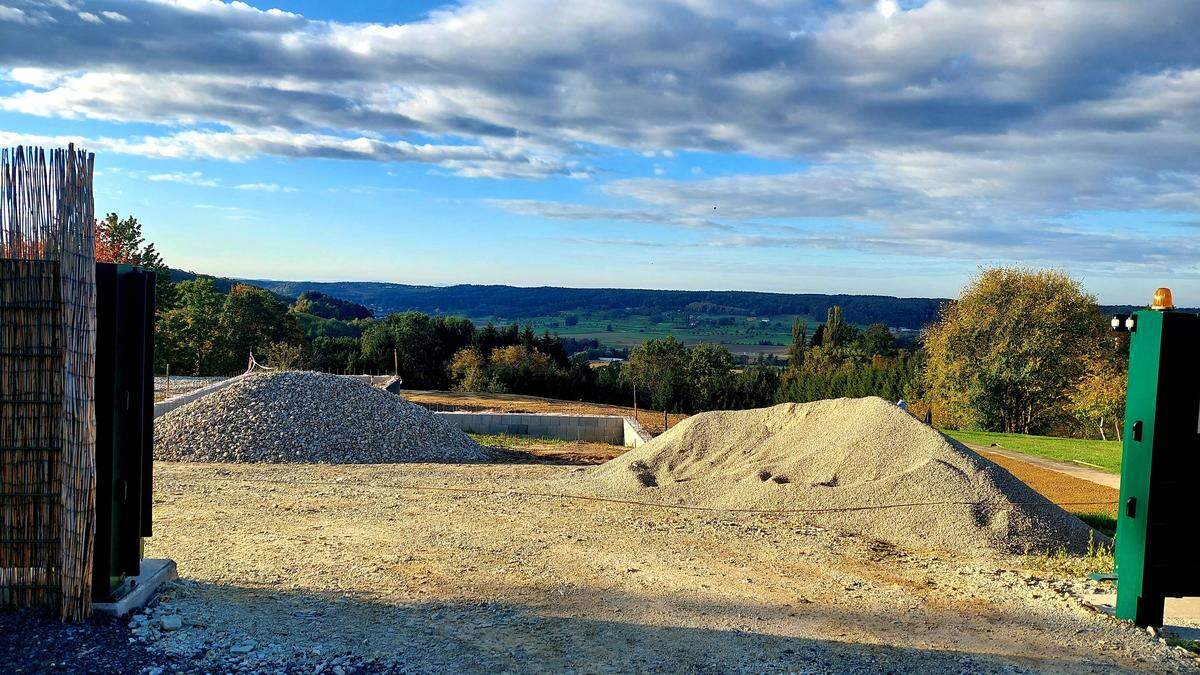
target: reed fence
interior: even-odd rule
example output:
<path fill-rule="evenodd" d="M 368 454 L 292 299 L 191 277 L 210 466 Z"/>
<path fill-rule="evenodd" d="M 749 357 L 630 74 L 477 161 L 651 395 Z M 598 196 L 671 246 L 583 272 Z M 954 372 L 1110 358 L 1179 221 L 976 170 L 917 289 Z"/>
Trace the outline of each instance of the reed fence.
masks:
<path fill-rule="evenodd" d="M 46 607 L 57 611 L 64 620 L 80 620 L 90 613 L 95 504 L 95 414 L 94 391 L 96 322 L 95 309 L 95 228 L 92 184 L 94 156 L 72 148 L 48 151 L 32 148 L 0 149 L 0 607 Z"/>

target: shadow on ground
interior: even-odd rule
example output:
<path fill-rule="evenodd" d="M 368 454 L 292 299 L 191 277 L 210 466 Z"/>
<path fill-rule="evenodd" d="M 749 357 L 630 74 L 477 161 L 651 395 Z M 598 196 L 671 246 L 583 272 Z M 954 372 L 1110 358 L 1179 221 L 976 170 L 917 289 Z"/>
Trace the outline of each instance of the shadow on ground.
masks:
<path fill-rule="evenodd" d="M 287 593 L 269 589 L 187 582 L 164 602 L 163 609 L 183 616 L 185 629 L 164 634 L 155 648 L 177 655 L 174 664 L 217 669 L 233 647 L 251 641 L 257 645 L 279 645 L 292 664 L 314 664 L 339 653 L 370 660 L 370 669 L 427 672 L 560 672 L 566 670 L 635 672 L 989 672 L 1113 672 L 1113 663 L 1080 660 L 1059 655 L 1003 656 L 950 649 L 923 649 L 825 639 L 795 637 L 746 628 L 719 629 L 681 625 L 665 625 L 621 617 L 635 600 L 618 594 L 587 599 L 590 612 L 607 618 L 582 618 L 564 612 L 509 603 L 402 603 L 317 593 Z M 805 619 L 850 628 L 867 620 L 836 608 L 808 604 L 801 609 Z M 684 613 L 742 616 L 751 624 L 759 607 L 692 603 Z M 997 645 L 998 651 L 1020 653 L 1021 645 Z"/>

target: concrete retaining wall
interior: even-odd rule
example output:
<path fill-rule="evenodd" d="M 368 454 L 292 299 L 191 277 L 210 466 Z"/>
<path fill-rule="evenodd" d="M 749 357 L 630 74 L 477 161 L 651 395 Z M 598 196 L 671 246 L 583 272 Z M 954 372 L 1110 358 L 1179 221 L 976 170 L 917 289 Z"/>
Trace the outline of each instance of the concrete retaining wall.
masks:
<path fill-rule="evenodd" d="M 636 448 L 648 442 L 653 438 L 642 426 L 635 418 L 627 417 L 622 417 L 624 437 L 623 446 Z"/>
<path fill-rule="evenodd" d="M 467 433 L 520 435 L 576 441 L 597 442 L 636 447 L 647 441 L 649 437 L 637 422 L 629 418 L 619 416 L 542 414 L 526 413 L 483 413 L 451 411 L 433 413 Z"/>

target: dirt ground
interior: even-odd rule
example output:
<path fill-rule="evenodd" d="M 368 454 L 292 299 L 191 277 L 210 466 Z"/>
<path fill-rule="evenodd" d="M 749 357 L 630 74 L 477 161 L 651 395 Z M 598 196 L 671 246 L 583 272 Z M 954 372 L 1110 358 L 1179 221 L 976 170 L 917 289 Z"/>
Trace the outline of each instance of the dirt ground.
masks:
<path fill-rule="evenodd" d="M 1022 569 L 1020 559 L 964 560 L 945 553 L 906 551 L 807 525 L 801 516 L 688 511 L 548 496 L 559 491 L 554 482 L 583 467 L 521 459 L 518 452 L 503 462 L 468 465 L 241 465 L 156 463 L 155 536 L 147 541 L 147 557 L 174 557 L 183 578 L 138 625 L 138 636 L 177 667 L 209 669 L 443 672 L 666 672 L 1180 672 L 1196 667 L 1195 660 L 1138 630 L 1084 609 L 1074 595 L 1101 591 L 1084 581 L 1062 582 Z M 154 623 L 171 614 L 183 618 L 181 630 L 158 631 Z"/>
<path fill-rule="evenodd" d="M 1115 517 L 1120 493 L 1114 489 L 1061 473 L 1045 469 L 1030 463 L 1023 462 L 984 450 L 977 450 L 981 455 L 1006 469 L 1015 476 L 1055 503 L 1061 505 L 1069 512 L 1087 514 L 1097 513 Z"/>
<path fill-rule="evenodd" d="M 405 390 L 401 394 L 410 401 L 437 410 L 489 411 L 535 413 L 555 413 L 585 415 L 607 415 L 634 416 L 633 408 L 629 407 L 510 394 L 485 394 L 461 392 Z M 649 433 L 658 434 L 664 431 L 662 411 L 638 409 L 636 418 Z M 669 423 L 672 427 L 687 415 L 673 413 L 668 416 Z"/>

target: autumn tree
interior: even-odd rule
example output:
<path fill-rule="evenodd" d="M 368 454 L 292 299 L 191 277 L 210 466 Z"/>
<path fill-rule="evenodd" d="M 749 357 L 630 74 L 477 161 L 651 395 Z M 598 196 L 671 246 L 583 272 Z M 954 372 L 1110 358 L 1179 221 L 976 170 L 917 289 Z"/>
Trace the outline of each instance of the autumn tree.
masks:
<path fill-rule="evenodd" d="M 1001 268 L 987 270 L 969 284 L 957 302 L 946 305 L 939 320 L 925 334 L 926 357 L 924 379 L 938 409 L 947 411 L 950 424 L 1006 432 L 1033 433 L 1046 431 L 1065 414 L 1069 396 L 1085 373 L 1087 361 L 1102 342 L 1105 324 L 1093 297 L 1084 292 L 1079 283 L 1062 272 Z"/>
<path fill-rule="evenodd" d="M 139 221 L 132 215 L 122 219 L 115 213 L 108 213 L 104 219 L 96 221 L 96 241 L 95 245 L 96 261 L 132 265 L 143 267 L 156 272 L 156 287 L 157 305 L 161 310 L 173 307 L 176 299 L 170 276 L 170 270 L 153 244 L 145 241 Z"/>
<path fill-rule="evenodd" d="M 454 390 L 474 392 L 486 391 L 488 385 L 486 368 L 487 362 L 484 356 L 478 348 L 468 347 L 459 350 L 453 357 L 449 366 L 450 375 L 454 382 Z"/>
<path fill-rule="evenodd" d="M 1128 364 L 1128 334 L 1118 335 L 1112 337 L 1112 342 L 1098 349 L 1096 353 L 1087 359 L 1085 373 L 1071 393 L 1070 400 L 1070 410 L 1083 425 L 1086 431 L 1098 431 L 1102 440 L 1107 440 L 1110 432 L 1116 440 L 1121 440 L 1121 431 L 1125 410 Z"/>

